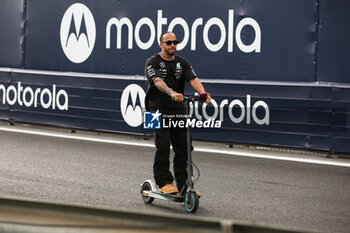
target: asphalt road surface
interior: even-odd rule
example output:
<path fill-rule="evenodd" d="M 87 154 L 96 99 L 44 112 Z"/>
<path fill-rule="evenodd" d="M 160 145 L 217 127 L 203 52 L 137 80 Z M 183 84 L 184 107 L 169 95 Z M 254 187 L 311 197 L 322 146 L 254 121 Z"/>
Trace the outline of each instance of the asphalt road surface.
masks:
<path fill-rule="evenodd" d="M 83 205 L 102 208 L 138 211 L 149 213 L 187 215 L 183 205 L 157 200 L 150 205 L 144 204 L 140 195 L 140 185 L 146 179 L 152 179 L 152 166 L 154 154 L 154 148 L 67 139 L 0 131 L 0 197 L 20 198 Z M 346 167 L 255 158 L 251 158 L 213 153 L 193 152 L 193 159 L 201 171 L 201 177 L 195 188 L 202 193 L 199 209 L 194 215 L 226 219 L 321 232 L 342 233 L 349 232 L 350 226 L 350 168 Z"/>

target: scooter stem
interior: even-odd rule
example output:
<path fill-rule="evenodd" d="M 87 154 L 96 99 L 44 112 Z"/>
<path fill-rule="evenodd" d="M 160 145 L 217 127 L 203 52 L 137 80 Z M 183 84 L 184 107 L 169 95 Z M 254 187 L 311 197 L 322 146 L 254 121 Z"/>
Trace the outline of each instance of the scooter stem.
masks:
<path fill-rule="evenodd" d="M 188 158 L 187 165 L 187 180 L 186 182 L 188 189 L 193 189 L 194 187 L 192 179 L 193 175 L 192 159 L 191 150 L 192 152 L 191 144 L 190 127 L 186 127 L 186 131 L 187 147 L 187 154 Z M 190 109 L 189 103 L 193 100 L 189 99 L 187 99 L 185 100 L 186 106 L 186 117 L 189 118 L 189 107 Z"/>

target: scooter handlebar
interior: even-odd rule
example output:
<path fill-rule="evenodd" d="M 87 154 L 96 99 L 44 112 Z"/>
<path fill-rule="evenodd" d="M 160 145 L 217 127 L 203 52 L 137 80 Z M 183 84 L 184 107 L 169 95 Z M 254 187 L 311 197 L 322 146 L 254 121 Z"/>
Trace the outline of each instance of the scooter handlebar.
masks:
<path fill-rule="evenodd" d="M 208 93 L 206 92 L 202 93 L 199 93 L 199 95 L 193 96 L 184 96 L 184 101 L 190 101 L 188 102 L 194 101 L 205 102 L 208 96 Z"/>

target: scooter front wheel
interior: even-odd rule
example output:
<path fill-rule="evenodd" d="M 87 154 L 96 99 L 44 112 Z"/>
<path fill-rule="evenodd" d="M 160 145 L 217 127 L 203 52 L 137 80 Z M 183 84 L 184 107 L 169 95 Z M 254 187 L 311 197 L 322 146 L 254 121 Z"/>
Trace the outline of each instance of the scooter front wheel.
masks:
<path fill-rule="evenodd" d="M 188 192 L 185 194 L 185 198 L 184 202 L 186 211 L 190 213 L 195 213 L 197 210 L 199 206 L 199 198 L 196 192 Z"/>
<path fill-rule="evenodd" d="M 141 192 L 142 198 L 145 203 L 149 204 L 153 202 L 154 198 L 144 195 L 143 191 L 148 191 L 152 190 L 152 187 L 150 183 L 148 182 L 144 182 L 141 188 Z"/>

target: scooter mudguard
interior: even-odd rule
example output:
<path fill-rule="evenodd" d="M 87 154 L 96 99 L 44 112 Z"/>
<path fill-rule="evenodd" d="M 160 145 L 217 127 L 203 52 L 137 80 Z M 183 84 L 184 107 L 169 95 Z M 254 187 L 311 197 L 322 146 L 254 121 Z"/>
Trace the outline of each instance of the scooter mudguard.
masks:
<path fill-rule="evenodd" d="M 156 185 L 153 180 L 146 180 L 142 185 L 141 183 L 141 187 L 142 187 L 144 183 L 149 183 L 151 185 L 151 189 L 153 192 L 157 192 L 158 189 Z"/>

